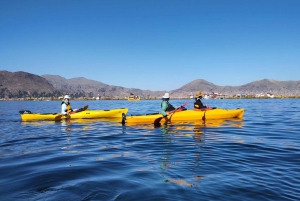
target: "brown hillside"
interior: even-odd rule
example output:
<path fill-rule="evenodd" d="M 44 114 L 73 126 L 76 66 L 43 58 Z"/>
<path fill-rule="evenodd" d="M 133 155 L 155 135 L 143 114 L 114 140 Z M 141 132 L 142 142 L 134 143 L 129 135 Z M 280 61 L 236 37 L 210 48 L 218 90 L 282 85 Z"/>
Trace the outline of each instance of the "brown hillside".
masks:
<path fill-rule="evenodd" d="M 132 93 L 136 95 L 140 95 L 141 97 L 148 98 L 153 98 L 157 97 L 160 98 L 164 93 L 164 91 L 156 91 L 144 90 L 133 88 L 126 88 L 119 86 L 108 85 L 101 82 L 87 79 L 82 77 L 67 79 L 57 75 L 42 75 L 42 77 L 46 78 L 53 86 L 59 90 L 61 90 L 65 93 L 71 94 L 74 97 L 82 96 L 91 97 L 95 97 L 99 95 L 100 97 L 113 98 L 123 98 L 127 97 Z"/>
<path fill-rule="evenodd" d="M 56 96 L 60 94 L 58 90 L 53 87 L 47 80 L 39 76 L 21 71 L 19 72 L 0 71 L 0 97 L 3 98 L 9 98 L 13 97 L 17 98 L 34 97 L 49 97 Z"/>
<path fill-rule="evenodd" d="M 215 85 L 202 79 L 197 79 L 185 85 L 178 89 L 171 91 L 172 97 L 187 97 L 191 94 L 195 94 L 195 92 L 199 90 L 205 93 L 211 94 L 213 92 L 232 96 L 238 94 L 253 94 L 251 95 L 260 94 L 264 94 L 271 93 L 277 95 L 288 95 L 286 96 L 300 95 L 300 81 L 279 81 L 267 79 L 256 81 L 244 85 L 238 86 L 221 86 Z"/>
<path fill-rule="evenodd" d="M 253 82 L 237 87 L 237 91 L 241 91 L 248 94 L 250 93 L 254 94 L 263 93 L 271 93 L 281 95 L 299 95 L 300 93 L 300 81 L 281 81 L 266 79 L 265 79 Z"/>

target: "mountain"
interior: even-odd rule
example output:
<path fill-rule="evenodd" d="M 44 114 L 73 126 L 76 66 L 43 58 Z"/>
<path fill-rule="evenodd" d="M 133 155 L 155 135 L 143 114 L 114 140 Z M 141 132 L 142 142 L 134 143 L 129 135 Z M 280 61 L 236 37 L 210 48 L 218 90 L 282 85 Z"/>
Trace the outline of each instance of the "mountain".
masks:
<path fill-rule="evenodd" d="M 258 94 L 259 93 L 266 93 L 270 92 L 274 94 L 283 95 L 299 95 L 300 93 L 300 81 L 281 81 L 266 79 L 265 79 L 253 82 L 237 87 L 237 90 L 246 93 Z"/>
<path fill-rule="evenodd" d="M 19 71 L 21 72 L 19 72 L 0 71 L 0 98 L 6 98 L 4 97 L 13 98 L 38 97 L 56 97 L 61 95 L 61 92 L 53 87 L 45 78 L 30 73 Z"/>
<path fill-rule="evenodd" d="M 219 86 L 201 79 L 197 79 L 185 85 L 178 89 L 174 90 L 170 92 L 174 97 L 186 97 L 192 93 L 195 94 L 195 92 L 199 90 L 206 94 L 210 94 L 214 92 L 217 93 L 232 96 L 238 94 L 253 94 L 251 95 L 260 94 L 265 94 L 270 93 L 278 95 L 282 95 L 291 96 L 300 94 L 300 81 L 281 81 L 266 79 L 261 80 L 252 82 L 244 85 L 238 86 Z"/>
<path fill-rule="evenodd" d="M 95 97 L 97 96 L 116 99 L 119 98 L 123 98 L 128 97 L 130 93 L 137 95 L 139 95 L 144 98 L 153 97 L 151 98 L 157 97 L 161 97 L 166 91 L 156 91 L 144 90 L 133 88 L 126 88 L 119 86 L 108 85 L 101 82 L 87 79 L 82 77 L 67 79 L 57 75 L 42 75 L 42 77 L 46 79 L 57 89 L 74 97 L 80 97 L 84 96 L 89 97 Z"/>
<path fill-rule="evenodd" d="M 204 93 L 210 94 L 214 92 L 223 93 L 231 90 L 235 87 L 224 87 L 216 85 L 203 79 L 197 79 L 179 88 L 180 89 L 172 90 L 170 93 L 175 97 L 187 97 L 192 94 L 194 94 L 199 90 L 203 92 Z"/>
<path fill-rule="evenodd" d="M 68 93 L 72 98 L 87 97 L 94 97 L 99 96 L 103 98 L 116 99 L 123 99 L 131 93 L 138 95 L 145 99 L 150 98 L 159 100 L 166 91 L 157 91 L 143 90 L 135 88 L 126 88 L 118 86 L 109 85 L 98 81 L 86 79 L 87 78 L 82 77 L 67 79 L 57 75 L 44 75 L 40 76 L 25 72 L 18 72 L 0 71 L 0 98 L 21 98 L 32 97 L 36 98 L 43 97 L 58 97 Z M 187 98 L 194 94 L 199 90 L 206 94 L 217 93 L 232 96 L 238 94 L 263 94 L 272 93 L 276 95 L 294 96 L 300 94 L 300 81 L 280 81 L 268 79 L 264 79 L 239 86 L 219 86 L 207 81 L 203 79 L 197 79 L 177 89 L 169 91 L 171 98 Z"/>

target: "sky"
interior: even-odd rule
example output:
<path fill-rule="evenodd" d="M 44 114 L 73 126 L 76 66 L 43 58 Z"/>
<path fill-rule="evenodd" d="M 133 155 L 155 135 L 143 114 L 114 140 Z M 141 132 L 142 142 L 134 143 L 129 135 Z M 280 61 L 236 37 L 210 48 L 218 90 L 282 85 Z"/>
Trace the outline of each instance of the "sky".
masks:
<path fill-rule="evenodd" d="M 111 85 L 146 90 L 174 90 L 197 79 L 202 79 L 220 86 L 238 86 L 266 78 L 281 81 L 300 80 L 300 0 L 139 0 L 0 0 L 0 70 L 6 70 L 12 72 L 23 71 L 38 75 L 58 75 L 68 79 L 82 77 Z"/>

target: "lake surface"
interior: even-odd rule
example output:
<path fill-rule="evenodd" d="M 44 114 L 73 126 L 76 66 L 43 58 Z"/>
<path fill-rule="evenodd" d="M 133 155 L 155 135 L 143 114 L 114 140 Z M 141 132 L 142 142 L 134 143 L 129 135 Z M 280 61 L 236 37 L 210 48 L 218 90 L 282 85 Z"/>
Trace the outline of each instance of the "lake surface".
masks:
<path fill-rule="evenodd" d="M 300 199 L 300 99 L 293 99 L 233 100 L 222 99 L 202 101 L 212 107 L 227 108 L 245 108 L 244 120 L 232 120 L 208 122 L 184 122 L 155 128 L 153 125 L 124 126 L 117 122 L 93 120 L 51 122 L 47 121 L 29 122 L 21 122 L 18 111 L 26 109 L 33 112 L 48 113 L 60 112 L 60 101 L 0 101 L 0 200 L 146 200 L 221 200 L 228 201 L 265 200 L 276 201 Z M 160 112 L 160 101 L 141 100 L 136 102 L 112 101 L 70 101 L 74 109 L 88 104 L 90 109 L 98 109 L 129 108 L 128 115 Z M 188 101 L 187 109 L 193 108 L 193 100 L 170 100 L 173 105 L 178 106 Z"/>

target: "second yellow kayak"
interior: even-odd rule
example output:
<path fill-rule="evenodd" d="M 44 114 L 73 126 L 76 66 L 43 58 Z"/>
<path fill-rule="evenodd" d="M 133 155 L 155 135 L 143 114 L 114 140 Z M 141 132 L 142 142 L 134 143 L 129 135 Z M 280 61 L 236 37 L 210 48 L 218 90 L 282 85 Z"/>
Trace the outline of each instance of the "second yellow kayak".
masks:
<path fill-rule="evenodd" d="M 169 115 L 166 117 L 162 117 L 162 114 L 156 113 L 156 114 L 134 115 L 123 115 L 123 119 L 122 122 L 123 124 L 128 123 L 160 123 L 176 121 L 199 121 L 203 120 L 222 119 L 238 118 L 242 118 L 244 113 L 244 108 L 230 109 L 224 109 L 216 108 L 218 109 L 213 109 L 204 111 L 200 111 L 190 110 L 179 111 Z"/>

